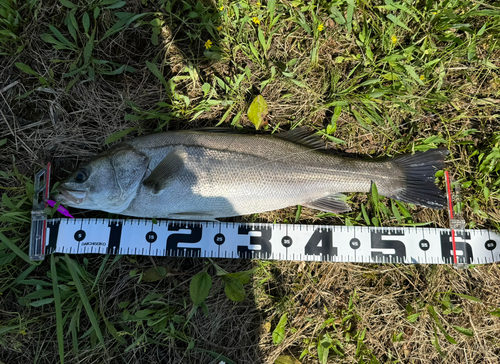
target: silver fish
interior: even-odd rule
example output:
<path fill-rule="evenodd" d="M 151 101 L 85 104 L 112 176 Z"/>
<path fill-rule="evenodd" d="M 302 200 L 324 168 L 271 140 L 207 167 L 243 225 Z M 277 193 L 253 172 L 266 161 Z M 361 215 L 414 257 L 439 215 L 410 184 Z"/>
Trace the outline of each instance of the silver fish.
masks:
<path fill-rule="evenodd" d="M 374 182 L 380 195 L 436 209 L 445 206 L 444 194 L 434 183 L 434 172 L 443 168 L 443 161 L 448 151 L 444 149 L 436 149 L 379 161 L 369 161 L 335 155 L 320 138 L 303 128 L 270 135 L 254 135 L 225 132 L 214 132 L 213 128 L 208 131 L 180 131 L 148 135 L 118 144 L 98 155 L 75 172 L 59 186 L 59 194 L 55 199 L 68 206 L 103 211 L 138 217 L 201 220 L 214 220 L 218 218 L 264 212 L 301 204 L 319 210 L 339 213 L 351 210 L 339 197 L 341 192 L 370 192 Z"/>

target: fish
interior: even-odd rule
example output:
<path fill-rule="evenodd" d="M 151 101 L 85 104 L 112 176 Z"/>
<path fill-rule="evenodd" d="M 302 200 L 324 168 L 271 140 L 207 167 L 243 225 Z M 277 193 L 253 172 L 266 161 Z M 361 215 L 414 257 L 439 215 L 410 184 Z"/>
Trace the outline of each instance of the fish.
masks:
<path fill-rule="evenodd" d="M 259 213 L 300 205 L 327 212 L 339 213 L 351 211 L 342 194 L 356 192 L 369 193 L 375 184 L 379 195 L 433 209 L 444 208 L 446 201 L 444 194 L 435 183 L 435 172 L 442 169 L 448 150 L 441 148 L 383 159 L 369 160 L 340 155 L 333 150 L 313 131 L 302 128 L 271 134 L 247 134 L 221 128 L 208 128 L 208 130 L 171 131 L 142 136 L 119 143 L 98 155 L 79 168 L 60 184 L 55 200 L 69 207 L 104 211 L 133 217 L 213 221 L 221 218 Z"/>

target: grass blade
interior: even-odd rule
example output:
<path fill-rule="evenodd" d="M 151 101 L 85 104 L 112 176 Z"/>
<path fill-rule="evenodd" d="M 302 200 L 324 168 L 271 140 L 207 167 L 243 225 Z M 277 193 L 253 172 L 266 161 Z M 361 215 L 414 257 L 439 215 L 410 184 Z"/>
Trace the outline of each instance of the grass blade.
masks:
<path fill-rule="evenodd" d="M 53 289 L 54 300 L 56 315 L 56 327 L 58 346 L 60 361 L 61 364 L 64 364 L 64 340 L 63 325 L 62 308 L 60 294 L 58 284 L 58 279 L 54 256 L 52 253 L 51 258 L 51 270 Z"/>
<path fill-rule="evenodd" d="M 32 263 L 29 258 L 27 254 L 24 252 L 16 245 L 9 239 L 4 235 L 0 232 L 0 239 L 4 244 L 21 258 L 27 262 L 31 264 Z"/>
<path fill-rule="evenodd" d="M 148 68 L 161 82 L 164 86 L 167 91 L 170 89 L 162 73 L 155 64 L 146 61 L 146 64 Z"/>
<path fill-rule="evenodd" d="M 68 269 L 69 270 L 79 294 L 83 305 L 91 322 L 93 328 L 99 341 L 103 346 L 105 345 L 103 336 L 98 323 L 97 319 L 88 299 L 81 281 L 76 270 L 75 264 L 71 258 L 66 254 L 64 260 L 66 261 Z"/>
<path fill-rule="evenodd" d="M 72 43 L 65 37 L 62 34 L 58 29 L 51 25 L 49 25 L 50 30 L 51 30 L 56 37 L 57 38 L 58 38 L 60 42 L 70 49 L 75 50 L 76 48 L 76 46 Z"/>

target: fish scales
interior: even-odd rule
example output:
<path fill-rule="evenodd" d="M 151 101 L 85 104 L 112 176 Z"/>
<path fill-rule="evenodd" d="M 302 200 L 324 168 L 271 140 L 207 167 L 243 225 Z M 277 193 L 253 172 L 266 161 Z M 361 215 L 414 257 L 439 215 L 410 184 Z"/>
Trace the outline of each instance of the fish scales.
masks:
<path fill-rule="evenodd" d="M 155 196 L 149 195 L 142 186 L 138 196 L 124 213 L 138 216 L 142 213 L 151 215 L 151 206 L 154 210 L 153 215 L 158 217 L 164 208 L 162 204 L 153 203 L 163 197 L 168 204 L 171 214 L 197 215 L 211 211 L 218 217 L 239 215 L 267 211 L 304 203 L 341 192 L 366 192 L 370 191 L 372 180 L 383 191 L 387 182 L 394 184 L 394 178 L 388 179 L 390 163 L 374 164 L 369 162 L 340 158 L 333 155 L 323 154 L 306 147 L 268 136 L 251 136 L 232 134 L 193 133 L 186 135 L 175 133 L 159 134 L 153 138 L 142 137 L 126 143 L 152 157 L 150 165 L 153 170 L 175 146 L 181 145 L 186 148 L 188 156 L 185 167 L 188 173 L 183 173 L 179 183 Z"/>

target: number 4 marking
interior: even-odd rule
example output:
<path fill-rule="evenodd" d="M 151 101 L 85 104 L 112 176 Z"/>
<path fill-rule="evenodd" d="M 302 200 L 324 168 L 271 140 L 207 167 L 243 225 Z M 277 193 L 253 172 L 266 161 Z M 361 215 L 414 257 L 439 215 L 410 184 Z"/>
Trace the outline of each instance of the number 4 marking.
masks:
<path fill-rule="evenodd" d="M 333 240 L 332 231 L 325 229 L 321 231 L 318 229 L 316 229 L 307 243 L 305 247 L 305 255 L 321 255 L 323 260 L 327 260 L 327 257 L 336 256 L 338 255 L 338 249 L 333 246 Z M 321 246 L 318 245 L 321 243 Z"/>

